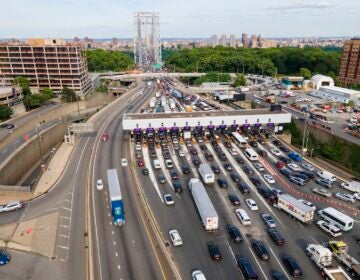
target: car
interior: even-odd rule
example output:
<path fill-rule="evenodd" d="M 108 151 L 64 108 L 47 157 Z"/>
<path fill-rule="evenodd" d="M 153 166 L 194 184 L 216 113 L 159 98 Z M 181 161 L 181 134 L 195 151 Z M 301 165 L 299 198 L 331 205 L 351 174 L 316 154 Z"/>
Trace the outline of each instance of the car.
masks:
<path fill-rule="evenodd" d="M 302 275 L 302 271 L 295 258 L 292 257 L 288 255 L 284 255 L 282 259 L 283 262 L 285 266 L 289 272 L 291 276 L 296 277 L 301 277 Z"/>
<path fill-rule="evenodd" d="M 271 153 L 277 156 L 281 156 L 282 154 L 278 149 L 274 148 L 272 150 L 271 148 Z"/>
<path fill-rule="evenodd" d="M 278 140 L 276 139 L 271 142 L 276 146 L 279 146 L 283 144 Z"/>
<path fill-rule="evenodd" d="M 300 171 L 301 170 L 299 166 L 298 165 L 293 163 L 289 163 L 288 165 L 287 163 L 287 167 L 293 171 Z"/>
<path fill-rule="evenodd" d="M 126 158 L 122 158 L 121 161 L 121 166 L 124 167 L 128 166 L 128 162 Z"/>
<path fill-rule="evenodd" d="M 282 235 L 277 229 L 273 228 L 269 228 L 268 227 L 267 232 L 270 238 L 274 241 L 276 245 L 280 245 L 280 246 L 285 244 L 285 239 Z"/>
<path fill-rule="evenodd" d="M 355 199 L 360 200 L 360 193 L 354 193 L 353 195 Z"/>
<path fill-rule="evenodd" d="M 255 177 L 249 177 L 249 179 L 254 185 L 258 187 L 261 186 L 261 183 L 259 179 Z"/>
<path fill-rule="evenodd" d="M 288 280 L 288 277 L 281 272 L 275 271 L 271 273 L 271 279 L 274 280 Z"/>
<path fill-rule="evenodd" d="M 264 174 L 263 176 L 266 181 L 270 184 L 275 184 L 275 180 L 273 176 L 269 174 Z"/>
<path fill-rule="evenodd" d="M 189 151 L 191 155 L 197 155 L 198 154 L 197 150 L 193 147 L 189 148 Z"/>
<path fill-rule="evenodd" d="M 185 157 L 185 153 L 181 150 L 178 150 L 178 153 L 179 157 Z"/>
<path fill-rule="evenodd" d="M 144 165 L 145 165 L 143 160 L 137 160 L 137 163 L 138 167 L 144 167 Z"/>
<path fill-rule="evenodd" d="M 320 178 L 318 178 L 314 181 L 318 184 L 322 186 L 326 187 L 330 189 L 334 186 L 334 182 L 330 181 L 326 179 Z"/>
<path fill-rule="evenodd" d="M 173 181 L 173 186 L 175 193 L 182 193 L 182 186 L 180 181 Z"/>
<path fill-rule="evenodd" d="M 177 138 L 175 137 L 172 139 L 173 143 L 174 144 L 178 144 L 179 143 Z"/>
<path fill-rule="evenodd" d="M 103 186 L 104 187 L 102 179 L 98 179 L 96 183 L 96 189 L 99 190 L 103 190 Z"/>
<path fill-rule="evenodd" d="M 142 159 L 143 157 L 142 151 L 136 151 L 135 154 L 136 159 Z"/>
<path fill-rule="evenodd" d="M 291 159 L 285 156 L 280 156 L 278 157 L 279 159 L 280 160 L 286 164 L 288 164 L 292 162 Z"/>
<path fill-rule="evenodd" d="M 143 168 L 142 170 L 142 174 L 146 176 L 149 175 L 149 171 L 148 168 Z"/>
<path fill-rule="evenodd" d="M 171 229 L 173 230 L 169 230 L 169 236 L 173 244 L 173 246 L 179 246 L 183 245 L 183 242 L 181 237 L 179 233 L 176 229 Z"/>
<path fill-rule="evenodd" d="M 241 255 L 236 255 L 235 257 L 237 264 L 241 271 L 245 279 L 257 280 L 259 278 L 253 266 L 248 258 L 240 256 Z"/>
<path fill-rule="evenodd" d="M 241 156 L 237 156 L 236 158 L 235 156 L 235 160 L 240 164 L 244 164 L 244 160 Z"/>
<path fill-rule="evenodd" d="M 239 228 L 234 225 L 228 224 L 226 227 L 226 229 L 230 237 L 234 243 L 241 243 L 243 240 L 243 236 L 242 236 L 240 231 Z"/>
<path fill-rule="evenodd" d="M 167 151 L 163 151 L 163 153 L 162 154 L 165 160 L 169 160 L 170 158 L 170 153 Z"/>
<path fill-rule="evenodd" d="M 258 152 L 259 156 L 263 157 L 267 157 L 267 152 L 265 150 L 259 149 L 258 148 L 257 154 Z"/>
<path fill-rule="evenodd" d="M 9 254 L 8 254 L 6 250 L 2 249 L 0 249 L 0 266 L 5 265 L 10 262 L 11 258 Z"/>
<path fill-rule="evenodd" d="M 228 188 L 228 184 L 226 180 L 221 178 L 220 178 L 218 179 L 217 180 L 217 184 L 218 184 L 220 188 Z"/>
<path fill-rule="evenodd" d="M 258 187 L 257 190 L 267 201 L 269 203 L 272 205 L 276 202 L 276 195 L 274 195 L 274 194 L 269 188 L 265 187 Z"/>
<path fill-rule="evenodd" d="M 238 183 L 237 186 L 239 190 L 242 194 L 249 194 L 250 192 L 250 188 L 244 183 Z"/>
<path fill-rule="evenodd" d="M 210 152 L 206 151 L 204 155 L 205 155 L 205 158 L 208 159 L 206 160 L 211 162 L 214 161 L 214 157 Z"/>
<path fill-rule="evenodd" d="M 168 205 L 173 205 L 175 203 L 173 198 L 171 194 L 166 194 L 163 196 L 165 204 Z"/>
<path fill-rule="evenodd" d="M 7 212 L 19 209 L 23 207 L 23 204 L 19 201 L 10 201 L 5 205 L 0 206 L 0 213 L 5 212 Z"/>
<path fill-rule="evenodd" d="M 270 189 L 272 193 L 276 195 L 276 196 L 279 195 L 284 194 L 282 190 L 272 187 Z"/>
<path fill-rule="evenodd" d="M 287 147 L 283 146 L 279 146 L 279 148 L 282 152 L 287 153 L 290 151 Z"/>
<path fill-rule="evenodd" d="M 290 181 L 300 186 L 304 186 L 306 182 L 304 179 L 294 176 L 290 176 L 289 179 Z"/>
<path fill-rule="evenodd" d="M 281 161 L 277 161 L 276 164 L 276 168 L 280 169 L 284 167 L 284 162 Z"/>
<path fill-rule="evenodd" d="M 179 178 L 178 173 L 176 171 L 172 170 L 171 172 L 170 170 L 170 176 L 172 180 L 178 180 Z"/>
<path fill-rule="evenodd" d="M 209 253 L 211 258 L 216 261 L 220 261 L 222 258 L 222 256 L 220 252 L 219 246 L 215 243 L 211 241 L 206 243 L 208 244 L 207 245 Z"/>
<path fill-rule="evenodd" d="M 231 173 L 230 176 L 233 181 L 237 183 L 241 181 L 241 179 L 239 175 L 235 173 Z"/>
<path fill-rule="evenodd" d="M 336 237 L 340 237 L 342 234 L 341 229 L 340 229 L 336 226 L 326 221 L 321 220 L 316 223 L 319 228 L 326 233 L 331 237 L 336 238 Z"/>
<path fill-rule="evenodd" d="M 276 223 L 271 215 L 267 213 L 263 213 L 262 215 L 261 213 L 261 217 L 266 225 L 268 225 L 266 226 L 270 228 L 274 228 L 276 227 Z"/>
<path fill-rule="evenodd" d="M 306 175 L 301 172 L 303 171 L 296 171 L 298 172 L 294 172 L 294 177 L 297 177 L 305 181 L 306 183 L 310 178 Z"/>
<path fill-rule="evenodd" d="M 315 210 L 317 209 L 315 205 L 309 201 L 303 200 L 304 199 L 299 199 L 299 201 L 311 208 L 313 211 L 317 211 Z"/>
<path fill-rule="evenodd" d="M 142 149 L 141 145 L 140 144 L 136 144 L 135 147 L 136 152 L 137 151 L 141 151 Z"/>
<path fill-rule="evenodd" d="M 254 167 L 259 171 L 261 172 L 265 170 L 263 165 L 260 163 L 254 163 Z"/>
<path fill-rule="evenodd" d="M 166 183 L 166 179 L 164 175 L 160 174 L 158 175 L 157 176 L 157 177 L 159 181 L 161 184 L 165 184 Z"/>
<path fill-rule="evenodd" d="M 312 191 L 313 192 L 319 195 L 329 198 L 332 196 L 331 192 L 330 192 L 325 189 L 321 188 L 322 189 L 317 188 L 313 188 Z"/>
<path fill-rule="evenodd" d="M 251 244 L 253 249 L 258 257 L 262 260 L 267 261 L 270 259 L 270 255 L 268 250 L 264 243 L 260 240 L 252 240 Z"/>
<path fill-rule="evenodd" d="M 315 174 L 313 172 L 307 171 L 299 171 L 295 173 L 298 175 L 296 176 L 301 175 L 305 176 L 309 179 L 311 179 L 315 178 Z"/>
<path fill-rule="evenodd" d="M 290 152 L 289 154 L 288 152 L 288 157 L 293 160 L 297 162 L 301 162 L 302 161 L 302 157 L 298 154 L 294 152 Z"/>
<path fill-rule="evenodd" d="M 206 280 L 206 278 L 203 272 L 199 270 L 195 270 L 193 271 L 192 272 L 192 280 Z"/>
<path fill-rule="evenodd" d="M 246 205 L 250 208 L 249 209 L 253 211 L 257 211 L 258 210 L 258 206 L 254 200 L 252 199 L 246 199 L 245 201 Z"/>
<path fill-rule="evenodd" d="M 278 170 L 285 176 L 289 178 L 294 176 L 294 173 L 288 169 L 286 168 L 282 168 Z"/>
<path fill-rule="evenodd" d="M 190 169 L 189 166 L 185 165 L 181 167 L 183 174 L 189 174 L 190 173 Z"/>
<path fill-rule="evenodd" d="M 250 175 L 254 174 L 253 170 L 246 166 L 242 166 L 244 167 L 242 168 L 244 172 L 246 175 Z"/>
<path fill-rule="evenodd" d="M 236 149 L 234 148 L 230 148 L 229 151 L 231 155 L 236 156 L 238 155 L 238 153 Z"/>
<path fill-rule="evenodd" d="M 226 169 L 224 170 L 231 171 L 233 170 L 232 166 L 228 163 L 226 163 L 222 166 Z"/>
<path fill-rule="evenodd" d="M 224 145 L 226 148 L 231 148 L 231 142 L 227 141 L 226 142 L 225 140 Z"/>
<path fill-rule="evenodd" d="M 337 192 L 334 196 L 336 198 L 342 200 L 346 202 L 355 203 L 356 200 L 353 195 L 346 193 Z"/>
<path fill-rule="evenodd" d="M 3 123 L 5 124 L 1 124 L 0 127 L 1 128 L 12 129 L 16 127 L 16 125 L 8 123 Z"/>
<path fill-rule="evenodd" d="M 218 166 L 216 165 L 212 165 L 210 166 L 212 170 L 215 174 L 220 174 L 220 170 Z"/>
<path fill-rule="evenodd" d="M 235 206 L 240 205 L 240 201 L 239 197 L 235 194 L 230 194 L 229 193 L 228 198 L 231 203 L 231 204 Z"/>
<path fill-rule="evenodd" d="M 250 140 L 249 145 L 255 148 L 258 147 L 258 143 L 255 141 L 251 141 Z"/>
<path fill-rule="evenodd" d="M 192 161 L 195 166 L 199 166 L 200 164 L 200 159 L 196 156 L 195 156 L 191 157 L 191 159 Z"/>
<path fill-rule="evenodd" d="M 200 144 L 199 146 L 202 151 L 207 151 L 208 149 L 206 145 L 204 144 Z"/>
<path fill-rule="evenodd" d="M 173 168 L 173 164 L 172 160 L 168 159 L 166 159 L 165 162 L 166 167 L 169 169 Z"/>
<path fill-rule="evenodd" d="M 302 167 L 307 170 L 312 172 L 313 171 L 316 169 L 310 164 L 305 162 L 305 163 L 302 164 Z"/>
<path fill-rule="evenodd" d="M 101 137 L 101 141 L 104 142 L 108 141 L 109 137 L 109 134 L 107 133 L 103 133 L 103 135 Z"/>

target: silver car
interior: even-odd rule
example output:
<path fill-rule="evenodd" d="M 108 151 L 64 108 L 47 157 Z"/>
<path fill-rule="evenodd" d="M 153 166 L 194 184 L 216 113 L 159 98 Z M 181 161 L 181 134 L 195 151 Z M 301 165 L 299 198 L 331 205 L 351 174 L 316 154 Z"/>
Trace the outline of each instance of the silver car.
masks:
<path fill-rule="evenodd" d="M 7 205 L 0 206 L 0 213 L 5 212 L 7 212 L 19 209 L 23 207 L 23 204 L 19 201 L 11 201 L 6 204 Z"/>
<path fill-rule="evenodd" d="M 346 202 L 355 203 L 355 198 L 351 194 L 338 192 L 335 194 L 335 198 L 337 198 Z"/>

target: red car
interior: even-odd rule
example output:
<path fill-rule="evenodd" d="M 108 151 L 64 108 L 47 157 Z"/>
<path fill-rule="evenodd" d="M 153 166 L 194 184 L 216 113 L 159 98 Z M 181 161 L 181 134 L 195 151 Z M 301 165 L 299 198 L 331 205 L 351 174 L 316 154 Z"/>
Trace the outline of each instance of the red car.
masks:
<path fill-rule="evenodd" d="M 102 141 L 104 142 L 108 141 L 109 137 L 110 136 L 106 133 L 104 133 L 101 138 Z"/>
<path fill-rule="evenodd" d="M 138 167 L 144 167 L 144 161 L 142 160 L 138 160 L 137 163 Z"/>
<path fill-rule="evenodd" d="M 276 164 L 276 167 L 280 169 L 284 167 L 284 162 L 280 161 L 279 160 Z"/>

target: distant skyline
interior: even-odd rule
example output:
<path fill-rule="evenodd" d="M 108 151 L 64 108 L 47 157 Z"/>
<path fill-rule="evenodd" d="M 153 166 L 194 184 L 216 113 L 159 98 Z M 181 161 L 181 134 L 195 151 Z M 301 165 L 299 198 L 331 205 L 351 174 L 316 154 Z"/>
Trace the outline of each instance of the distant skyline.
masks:
<path fill-rule="evenodd" d="M 133 11 L 158 11 L 160 15 L 160 33 L 162 38 L 207 38 L 214 34 L 233 34 L 240 38 L 242 32 L 250 34 L 260 34 L 265 37 L 351 37 L 360 35 L 360 0 L 319 0 L 271 0 L 267 1 L 259 0 L 229 0 L 224 2 L 209 0 L 176 0 L 130 0 L 126 1 L 112 0 L 72 0 L 14 0 L 1 3 L 2 11 L 0 19 L 0 38 L 24 38 L 43 37 L 66 38 L 80 37 L 101 38 L 132 38 L 134 33 L 133 18 Z"/>

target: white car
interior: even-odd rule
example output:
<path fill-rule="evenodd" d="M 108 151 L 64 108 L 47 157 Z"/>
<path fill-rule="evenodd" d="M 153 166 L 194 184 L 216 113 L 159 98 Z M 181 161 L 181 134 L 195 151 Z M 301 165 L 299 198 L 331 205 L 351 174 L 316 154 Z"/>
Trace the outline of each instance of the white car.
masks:
<path fill-rule="evenodd" d="M 254 166 L 259 172 L 260 170 L 260 172 L 265 170 L 263 165 L 259 163 L 255 163 Z"/>
<path fill-rule="evenodd" d="M 192 280 L 206 280 L 206 278 L 203 272 L 199 270 L 194 270 L 192 273 Z"/>
<path fill-rule="evenodd" d="M 229 149 L 230 154 L 234 156 L 237 156 L 238 154 L 238 153 L 234 148 L 230 148 L 232 149 Z"/>
<path fill-rule="evenodd" d="M 275 180 L 272 175 L 268 174 L 264 174 L 263 176 L 266 181 L 270 184 L 275 184 Z"/>
<path fill-rule="evenodd" d="M 360 200 L 360 193 L 354 193 L 353 195 L 355 199 Z"/>
<path fill-rule="evenodd" d="M 305 101 L 301 98 L 297 98 L 295 102 L 302 102 Z"/>
<path fill-rule="evenodd" d="M 303 200 L 304 199 L 300 199 L 298 200 L 312 209 L 312 210 L 316 211 L 317 207 L 316 209 L 316 206 L 309 201 Z"/>
<path fill-rule="evenodd" d="M 179 233 L 176 229 L 171 229 L 173 230 L 169 230 L 169 235 L 172 242 L 174 246 L 179 246 L 183 245 L 183 242 L 181 237 Z"/>
<path fill-rule="evenodd" d="M 166 167 L 169 168 L 173 168 L 173 163 L 170 159 L 166 159 L 168 160 L 165 160 Z"/>
<path fill-rule="evenodd" d="M 272 153 L 277 156 L 281 156 L 282 154 L 278 149 L 274 148 L 272 150 L 271 148 L 271 153 Z"/>
<path fill-rule="evenodd" d="M 300 171 L 301 170 L 299 166 L 298 165 L 293 163 L 289 163 L 288 165 L 287 163 L 288 168 L 294 171 Z"/>
<path fill-rule="evenodd" d="M 179 155 L 179 157 L 185 157 L 185 153 L 184 152 L 180 150 L 178 153 Z"/>
<path fill-rule="evenodd" d="M 253 199 L 247 199 L 245 200 L 247 207 L 248 205 L 249 209 L 253 211 L 257 211 L 258 209 L 258 207 L 256 203 Z"/>
<path fill-rule="evenodd" d="M 315 169 L 311 164 L 307 163 L 303 163 L 302 166 L 303 168 L 309 171 L 314 171 Z"/>
<path fill-rule="evenodd" d="M 5 205 L 0 206 L 0 213 L 5 212 L 7 212 L 19 209 L 23 207 L 23 204 L 19 201 L 11 201 L 9 202 Z"/>
<path fill-rule="evenodd" d="M 137 151 L 141 151 L 142 149 L 141 145 L 140 144 L 136 144 L 135 149 Z"/>
<path fill-rule="evenodd" d="M 321 220 L 317 222 L 317 224 L 322 231 L 323 231 L 332 237 L 338 237 L 342 235 L 342 233 L 340 229 L 338 227 L 327 222 L 322 220 Z"/>
<path fill-rule="evenodd" d="M 346 193 L 337 192 L 335 195 L 335 198 L 337 198 L 346 202 L 355 203 L 355 199 L 353 195 Z"/>
<path fill-rule="evenodd" d="M 174 205 L 174 200 L 171 194 L 165 194 L 163 197 L 166 205 Z"/>
<path fill-rule="evenodd" d="M 127 159 L 123 158 L 121 160 L 121 166 L 124 167 L 128 166 L 128 164 Z"/>
<path fill-rule="evenodd" d="M 173 138 L 173 144 L 178 144 L 179 143 L 177 138 Z"/>
<path fill-rule="evenodd" d="M 96 186 L 97 190 L 103 190 L 103 186 L 104 187 L 102 179 L 98 179 L 96 183 Z"/>

